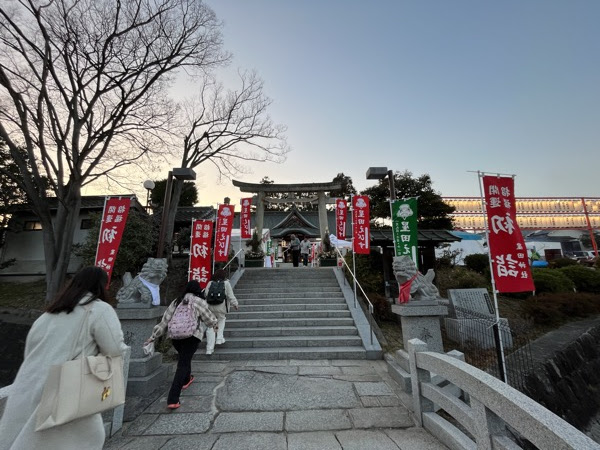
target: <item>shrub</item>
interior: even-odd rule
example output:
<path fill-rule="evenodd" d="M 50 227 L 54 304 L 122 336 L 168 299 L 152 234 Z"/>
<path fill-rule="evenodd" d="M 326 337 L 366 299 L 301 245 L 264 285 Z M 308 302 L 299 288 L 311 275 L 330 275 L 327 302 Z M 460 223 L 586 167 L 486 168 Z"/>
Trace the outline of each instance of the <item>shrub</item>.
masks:
<path fill-rule="evenodd" d="M 467 268 L 477 273 L 484 274 L 489 271 L 489 258 L 487 254 L 470 254 L 464 258 L 464 263 Z"/>
<path fill-rule="evenodd" d="M 569 266 L 557 269 L 573 282 L 578 292 L 600 293 L 600 272 L 594 269 L 578 265 L 574 266 Z"/>
<path fill-rule="evenodd" d="M 374 250 L 368 255 L 361 255 L 357 254 L 355 257 L 356 267 L 356 278 L 369 297 L 373 292 L 383 296 L 385 293 L 383 275 L 383 262 L 382 255 L 378 252 Z M 345 260 L 349 267 L 352 268 L 352 252 L 348 252 L 345 256 Z M 351 275 L 347 272 L 346 277 L 351 286 L 353 282 Z"/>
<path fill-rule="evenodd" d="M 264 258 L 264 252 L 262 249 L 262 241 L 259 237 L 255 227 L 252 234 L 252 238 L 246 242 L 246 247 L 249 247 L 251 249 L 246 251 L 245 256 L 246 259 L 260 259 Z"/>
<path fill-rule="evenodd" d="M 578 264 L 576 260 L 569 258 L 556 258 L 558 259 L 554 259 L 549 262 L 549 267 L 552 268 L 560 268 L 568 266 L 576 265 Z"/>
<path fill-rule="evenodd" d="M 600 296 L 587 293 L 546 293 L 530 297 L 523 302 L 523 309 L 525 316 L 530 316 L 536 325 L 549 326 L 556 326 L 562 324 L 570 318 L 583 318 L 591 315 L 600 314 Z"/>
<path fill-rule="evenodd" d="M 462 251 L 458 249 L 454 250 L 450 250 L 447 248 L 443 248 L 442 253 L 440 257 L 436 258 L 435 265 L 435 270 L 437 271 L 443 269 L 451 268 L 455 266 L 462 253 Z"/>
<path fill-rule="evenodd" d="M 559 270 L 548 269 L 544 268 L 533 268 L 532 271 L 533 280 L 535 285 L 536 294 L 549 293 L 572 292 L 574 288 L 573 282 L 563 273 Z"/>
<path fill-rule="evenodd" d="M 387 298 L 382 295 L 378 294 L 369 294 L 369 299 L 373 305 L 374 312 L 374 316 L 377 322 L 394 320 L 394 315 L 391 310 L 391 305 Z"/>
<path fill-rule="evenodd" d="M 488 288 L 489 283 L 485 276 L 472 270 L 458 266 L 450 269 L 442 269 L 436 273 L 436 283 L 442 297 L 447 297 L 447 293 L 448 289 Z"/>

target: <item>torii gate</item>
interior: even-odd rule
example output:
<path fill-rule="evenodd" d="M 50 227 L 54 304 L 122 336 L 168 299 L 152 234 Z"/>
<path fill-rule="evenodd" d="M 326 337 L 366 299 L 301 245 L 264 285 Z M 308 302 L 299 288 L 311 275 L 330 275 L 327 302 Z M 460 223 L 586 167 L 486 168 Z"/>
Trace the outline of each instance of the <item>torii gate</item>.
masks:
<path fill-rule="evenodd" d="M 235 180 L 232 180 L 233 185 L 239 188 L 241 192 L 256 193 L 256 228 L 259 237 L 262 236 L 263 222 L 264 218 L 265 202 L 276 203 L 288 202 L 289 203 L 304 203 L 318 201 L 318 206 L 319 226 L 321 237 L 325 235 L 328 226 L 326 206 L 327 202 L 331 198 L 327 197 L 324 193 L 342 189 L 341 182 L 306 183 L 290 184 L 273 184 L 247 183 Z M 312 198 L 297 198 L 279 199 L 266 196 L 267 194 L 282 193 L 294 194 L 309 193 L 317 192 L 317 196 Z"/>

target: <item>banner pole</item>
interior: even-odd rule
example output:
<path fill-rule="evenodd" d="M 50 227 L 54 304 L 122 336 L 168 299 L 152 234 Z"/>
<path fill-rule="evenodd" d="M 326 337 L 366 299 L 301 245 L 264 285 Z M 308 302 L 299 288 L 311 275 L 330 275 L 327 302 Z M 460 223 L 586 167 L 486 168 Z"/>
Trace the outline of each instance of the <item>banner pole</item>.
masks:
<path fill-rule="evenodd" d="M 394 251 L 394 257 L 397 257 L 397 247 L 395 238 L 393 224 L 394 226 L 393 209 L 393 202 L 397 200 L 390 198 L 389 202 L 390 208 L 390 217 L 392 225 L 392 239 Z"/>
<path fill-rule="evenodd" d="M 195 221 L 194 217 L 191 222 L 190 241 L 190 246 L 188 260 L 188 281 L 190 281 L 191 268 L 192 256 L 192 252 L 193 248 L 192 247 L 192 240 L 194 233 Z"/>
<path fill-rule="evenodd" d="M 97 263 L 98 254 L 101 236 L 102 228 L 104 221 L 106 205 L 108 197 L 109 196 L 105 196 L 103 210 L 98 234 L 98 238 L 96 252 L 96 253 L 94 261 L 95 266 Z"/>
<path fill-rule="evenodd" d="M 353 199 L 354 195 L 352 193 L 351 197 L 352 225 L 352 244 L 353 266 L 352 270 L 353 272 L 353 279 L 354 301 L 354 308 L 357 308 L 357 297 L 356 276 L 356 265 L 355 256 L 356 252 L 355 245 L 356 240 L 354 222 L 354 212 Z"/>
<path fill-rule="evenodd" d="M 490 269 L 492 287 L 495 309 L 495 315 L 496 321 L 494 325 L 493 324 L 498 354 L 500 376 L 503 382 L 507 383 L 506 365 L 502 337 L 499 327 L 500 319 L 496 285 L 495 283 L 493 262 L 491 256 L 489 235 L 489 231 L 485 201 L 482 184 L 483 184 L 482 178 L 484 175 L 481 171 L 477 171 L 478 179 L 485 230 L 487 246 L 487 250 Z"/>
<path fill-rule="evenodd" d="M 213 248 L 212 261 L 212 274 L 214 274 L 215 270 L 215 258 L 217 249 L 216 248 L 217 238 L 217 234 L 218 212 L 220 204 L 221 203 L 217 203 L 217 207 L 215 215 L 213 232 L 214 236 Z"/>

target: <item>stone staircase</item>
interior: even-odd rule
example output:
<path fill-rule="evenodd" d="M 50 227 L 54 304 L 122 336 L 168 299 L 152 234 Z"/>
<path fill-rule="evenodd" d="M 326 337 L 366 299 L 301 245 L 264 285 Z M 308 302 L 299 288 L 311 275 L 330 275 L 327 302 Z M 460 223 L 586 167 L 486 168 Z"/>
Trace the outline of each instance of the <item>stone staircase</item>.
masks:
<path fill-rule="evenodd" d="M 226 343 L 215 347 L 215 353 L 210 356 L 205 355 L 205 346 L 203 342 L 194 359 L 227 360 L 262 359 L 266 360 L 289 359 L 366 359 L 367 353 L 333 269 L 327 268 L 299 268 L 247 269 L 233 288 L 239 303 L 239 311 L 231 310 L 228 315 L 225 330 Z"/>

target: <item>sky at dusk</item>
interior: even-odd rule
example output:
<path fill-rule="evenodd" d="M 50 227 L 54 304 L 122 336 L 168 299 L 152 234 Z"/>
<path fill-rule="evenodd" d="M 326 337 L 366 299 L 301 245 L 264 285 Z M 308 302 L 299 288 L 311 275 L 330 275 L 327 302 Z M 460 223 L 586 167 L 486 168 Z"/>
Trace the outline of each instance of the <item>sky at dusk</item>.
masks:
<path fill-rule="evenodd" d="M 470 171 L 516 174 L 516 196 L 600 196 L 600 150 L 600 3 L 596 0 L 559 1 L 555 0 L 452 1 L 444 0 L 380 0 L 371 2 L 348 0 L 209 0 L 209 4 L 224 23 L 225 48 L 234 54 L 229 71 L 254 68 L 265 82 L 265 91 L 273 101 L 269 111 L 273 121 L 287 125 L 287 141 L 293 149 L 284 164 L 263 163 L 247 166 L 251 172 L 236 178 L 248 182 L 259 182 L 265 175 L 277 183 L 330 181 L 339 171 L 351 177 L 357 190 L 374 184 L 364 178 L 368 166 L 385 166 L 396 171 L 410 170 L 415 176 L 427 173 L 432 177 L 434 188 L 444 196 L 479 196 L 477 176 Z M 198 166 L 200 205 L 217 204 L 226 195 L 239 204 L 240 192 L 227 180 L 217 186 L 209 164 Z M 221 76 L 227 83 L 228 71 Z"/>

